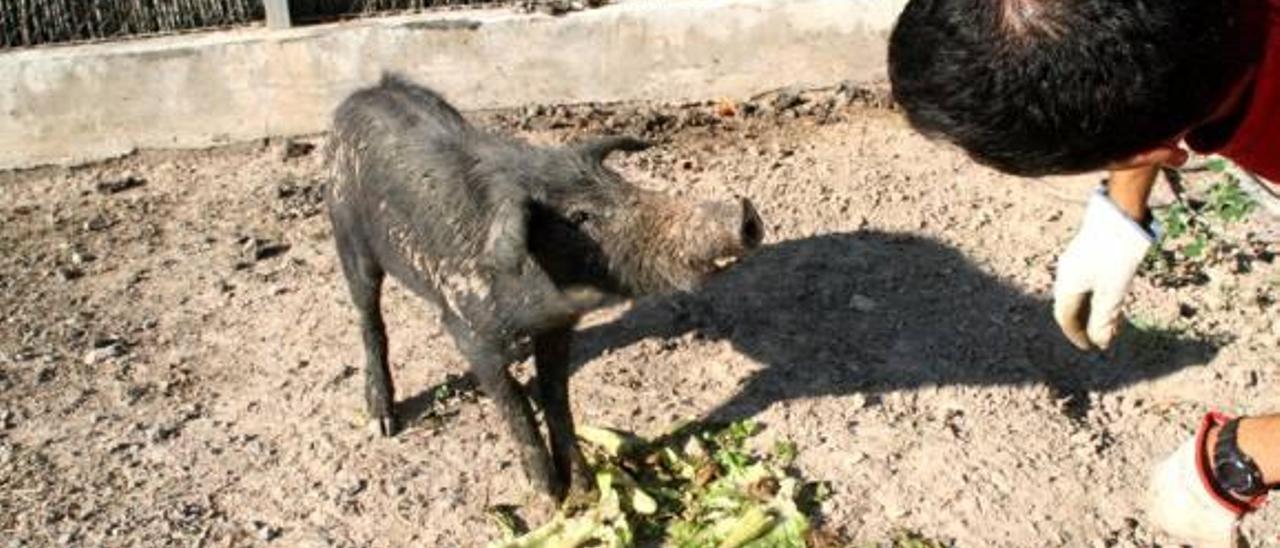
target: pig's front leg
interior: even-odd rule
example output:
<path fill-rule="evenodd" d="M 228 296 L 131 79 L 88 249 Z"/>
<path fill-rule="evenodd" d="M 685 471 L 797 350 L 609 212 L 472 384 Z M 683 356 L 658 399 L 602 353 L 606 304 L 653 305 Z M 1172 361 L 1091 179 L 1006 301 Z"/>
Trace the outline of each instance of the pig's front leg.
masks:
<path fill-rule="evenodd" d="M 447 314 L 444 321 L 459 349 L 468 360 L 482 390 L 492 399 L 521 452 L 524 471 L 536 491 L 557 499 L 562 499 L 565 493 L 564 485 L 558 481 L 547 447 L 539 431 L 531 405 L 520 384 L 510 373 L 507 368 L 510 362 L 504 350 L 508 344 L 474 332 L 453 314 Z"/>
<path fill-rule="evenodd" d="M 537 385 L 550 438 L 551 452 L 558 480 L 569 487 L 569 496 L 585 494 L 591 491 L 591 476 L 578 446 L 569 398 L 569 364 L 572 326 L 549 330 L 534 337 Z"/>

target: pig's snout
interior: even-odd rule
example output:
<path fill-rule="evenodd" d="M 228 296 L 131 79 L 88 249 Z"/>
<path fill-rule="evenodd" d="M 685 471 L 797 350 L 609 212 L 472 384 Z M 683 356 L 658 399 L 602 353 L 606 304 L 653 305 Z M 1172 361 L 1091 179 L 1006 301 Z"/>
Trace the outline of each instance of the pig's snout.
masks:
<path fill-rule="evenodd" d="M 691 203 L 673 196 L 653 192 L 641 195 L 644 200 L 636 210 L 637 216 L 615 225 L 614 237 L 602 237 L 597 240 L 604 249 L 612 272 L 630 295 L 677 290 L 694 290 L 714 276 L 735 265 L 763 242 L 766 228 L 758 211 L 750 200 L 741 198 Z"/>
<path fill-rule="evenodd" d="M 730 202 L 719 203 L 712 207 L 711 217 L 719 235 L 714 239 L 716 243 L 710 253 L 713 271 L 721 271 L 733 265 L 746 254 L 760 245 L 763 240 L 765 231 L 762 219 L 751 201 L 742 197 L 737 204 Z"/>

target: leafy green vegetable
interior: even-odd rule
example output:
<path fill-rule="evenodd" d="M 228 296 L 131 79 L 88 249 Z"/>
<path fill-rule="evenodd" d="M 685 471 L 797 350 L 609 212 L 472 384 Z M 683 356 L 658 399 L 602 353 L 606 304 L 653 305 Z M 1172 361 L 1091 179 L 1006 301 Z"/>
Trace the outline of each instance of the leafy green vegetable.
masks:
<path fill-rule="evenodd" d="M 1178 239 L 1190 229 L 1188 222 L 1189 212 L 1186 206 L 1182 202 L 1177 202 L 1167 208 L 1160 219 L 1165 231 L 1164 237 L 1171 239 Z"/>
<path fill-rule="evenodd" d="M 793 464 L 798 454 L 798 449 L 795 443 L 789 440 L 783 440 L 776 443 L 773 452 L 775 458 L 781 466 L 789 466 Z"/>
<path fill-rule="evenodd" d="M 930 539 L 923 536 L 918 533 L 909 531 L 900 531 L 893 536 L 892 548 L 945 548 L 946 545 L 936 540 Z"/>
<path fill-rule="evenodd" d="M 1200 194 L 1200 200 L 1193 200 L 1181 194 L 1182 177 L 1170 169 L 1166 174 L 1179 195 L 1176 202 L 1154 213 L 1164 230 L 1162 241 L 1150 251 L 1144 261 L 1144 270 L 1158 283 L 1177 286 L 1189 283 L 1203 283 L 1207 278 L 1202 270 L 1204 266 L 1224 260 L 1237 260 L 1247 247 L 1227 235 L 1225 228 L 1248 218 L 1258 207 L 1257 202 L 1241 188 L 1240 183 L 1232 176 L 1230 162 L 1216 157 L 1205 165 L 1214 174 L 1206 190 Z"/>
<path fill-rule="evenodd" d="M 1257 207 L 1257 202 L 1240 188 L 1239 183 L 1232 178 L 1226 181 L 1215 183 L 1209 190 L 1207 207 L 1210 212 L 1225 223 L 1234 223 L 1242 220 Z"/>
<path fill-rule="evenodd" d="M 689 424 L 653 442 L 607 428 L 578 427 L 588 459 L 596 470 L 597 504 L 574 515 L 558 514 L 553 521 L 517 539 L 509 525 L 503 525 L 504 539 L 490 544 L 490 548 L 572 548 L 580 546 L 631 547 L 639 539 L 679 548 L 803 548 L 812 526 L 798 502 L 802 491 L 800 479 L 786 475 L 785 469 L 793 462 L 798 449 L 789 441 L 778 442 L 772 454 L 757 455 L 746 449 L 746 442 L 760 430 L 753 421 L 739 421 L 716 429 Z M 805 505 L 806 510 L 817 511 L 816 505 Z"/>
<path fill-rule="evenodd" d="M 1208 244 L 1208 238 L 1203 234 L 1196 234 L 1191 243 L 1184 245 L 1181 249 L 1182 253 L 1188 258 L 1193 259 L 1197 259 L 1203 256 L 1205 249 Z"/>

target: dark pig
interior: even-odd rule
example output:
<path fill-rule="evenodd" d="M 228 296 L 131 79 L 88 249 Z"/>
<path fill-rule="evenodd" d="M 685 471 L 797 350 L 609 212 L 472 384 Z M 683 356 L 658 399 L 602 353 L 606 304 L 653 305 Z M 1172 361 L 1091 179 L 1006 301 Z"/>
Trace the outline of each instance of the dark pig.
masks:
<path fill-rule="evenodd" d="M 625 296 L 693 288 L 760 244 L 764 225 L 749 200 L 694 203 L 633 186 L 603 163 L 612 151 L 640 151 L 649 145 L 630 137 L 610 137 L 565 147 L 543 148 L 476 129 L 436 93 L 394 75 L 385 75 L 379 85 L 356 92 L 338 107 L 327 153 L 332 179 L 326 198 L 340 260 L 359 317 L 366 353 L 365 393 L 369 415 L 382 436 L 395 434 L 397 424 L 380 295 L 387 273 L 439 308 L 442 321 L 482 388 L 493 400 L 521 448 L 525 473 L 540 491 L 562 499 L 571 489 L 589 489 L 591 484 L 575 439 L 568 392 L 570 341 L 575 322 L 607 293 Z M 550 451 L 540 435 L 529 400 L 508 370 L 531 339 L 536 370 L 536 387 L 550 437 Z"/>

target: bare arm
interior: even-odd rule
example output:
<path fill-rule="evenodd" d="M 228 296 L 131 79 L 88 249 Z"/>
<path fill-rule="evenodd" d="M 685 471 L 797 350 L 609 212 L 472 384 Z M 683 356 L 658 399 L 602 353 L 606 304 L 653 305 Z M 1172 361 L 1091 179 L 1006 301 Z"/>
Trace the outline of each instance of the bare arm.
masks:
<path fill-rule="evenodd" d="M 1240 422 L 1237 441 L 1242 452 L 1254 460 L 1261 470 L 1264 482 L 1270 485 L 1280 484 L 1280 414 L 1244 418 Z"/>
<path fill-rule="evenodd" d="M 1268 485 L 1280 485 L 1280 414 L 1241 417 L 1237 434 L 1237 443 L 1241 452 L 1251 458 L 1261 471 L 1264 483 Z M 1211 428 L 1205 438 L 1205 453 L 1212 455 L 1221 426 Z"/>
<path fill-rule="evenodd" d="M 1145 225 L 1149 218 L 1150 213 L 1147 207 L 1147 200 L 1154 185 L 1159 169 L 1158 165 L 1147 165 L 1138 167 L 1120 170 L 1111 170 L 1108 188 L 1108 196 L 1119 208 L 1138 223 Z"/>

